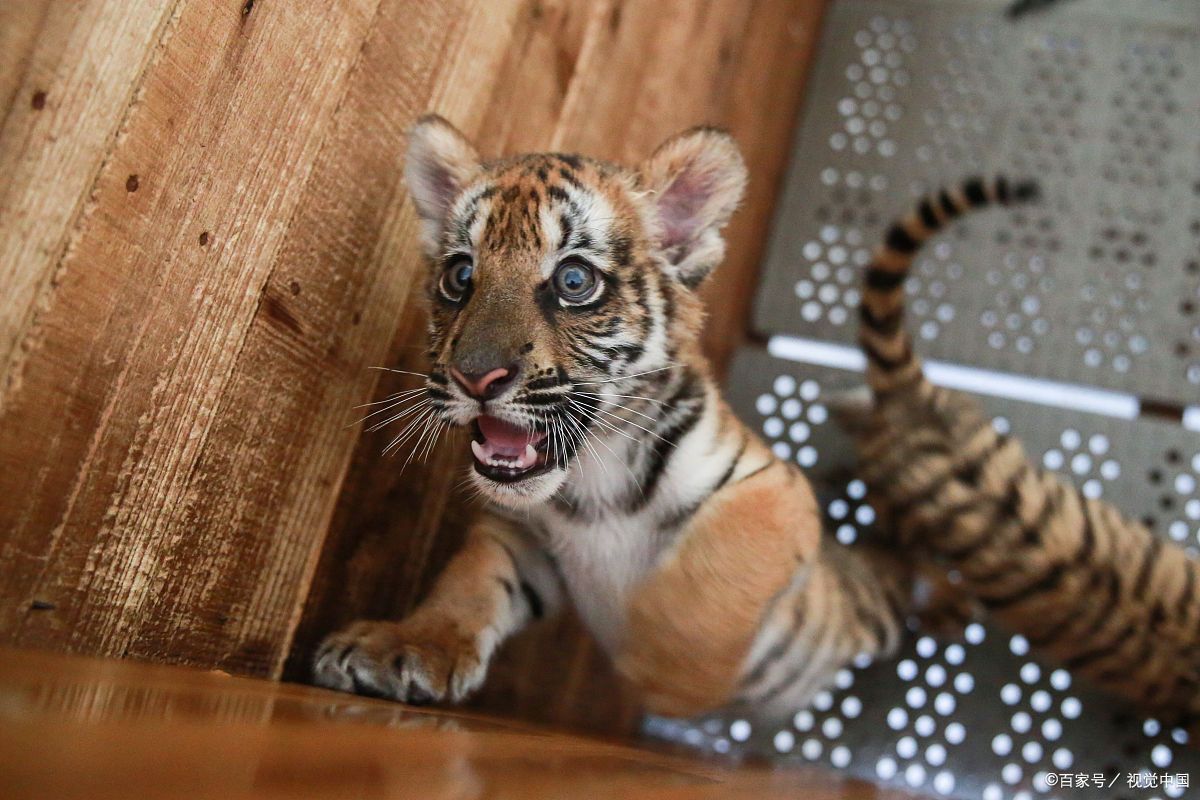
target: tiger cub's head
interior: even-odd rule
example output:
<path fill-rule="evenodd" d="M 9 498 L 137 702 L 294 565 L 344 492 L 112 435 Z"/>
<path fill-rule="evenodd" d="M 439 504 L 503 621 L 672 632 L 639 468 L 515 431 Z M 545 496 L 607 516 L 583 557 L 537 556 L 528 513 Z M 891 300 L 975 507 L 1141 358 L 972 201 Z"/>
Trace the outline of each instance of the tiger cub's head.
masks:
<path fill-rule="evenodd" d="M 645 395 L 681 361 L 695 362 L 702 313 L 694 290 L 725 255 L 721 230 L 743 196 L 747 170 L 730 136 L 712 129 L 693 129 L 667 140 L 640 166 L 629 168 L 575 155 L 540 153 L 482 162 L 464 136 L 440 116 L 426 116 L 411 130 L 405 178 L 421 222 L 421 241 L 430 265 L 428 291 L 431 301 L 429 398 L 440 420 L 471 428 L 475 485 L 494 500 L 515 507 L 548 500 L 562 485 L 586 435 L 605 429 L 603 411 L 617 395 Z"/>

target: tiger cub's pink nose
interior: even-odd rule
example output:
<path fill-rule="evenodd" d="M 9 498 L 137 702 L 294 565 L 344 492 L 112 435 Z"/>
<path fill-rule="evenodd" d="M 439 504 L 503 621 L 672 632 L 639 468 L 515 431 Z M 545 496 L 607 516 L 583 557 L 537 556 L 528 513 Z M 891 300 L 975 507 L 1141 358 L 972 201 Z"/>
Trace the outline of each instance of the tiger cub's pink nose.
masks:
<path fill-rule="evenodd" d="M 477 399 L 484 400 L 496 397 L 508 388 L 516 379 L 519 369 L 518 365 L 511 365 L 507 367 L 496 368 L 484 373 L 464 373 L 452 366 L 449 371 L 454 380 L 471 396 Z"/>

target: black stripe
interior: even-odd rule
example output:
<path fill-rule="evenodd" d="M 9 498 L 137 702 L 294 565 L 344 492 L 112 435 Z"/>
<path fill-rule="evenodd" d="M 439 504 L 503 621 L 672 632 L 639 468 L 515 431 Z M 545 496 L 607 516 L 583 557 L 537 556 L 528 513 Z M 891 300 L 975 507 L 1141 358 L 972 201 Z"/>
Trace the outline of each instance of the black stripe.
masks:
<path fill-rule="evenodd" d="M 685 417 L 661 434 L 662 439 L 656 439 L 651 456 L 650 466 L 643 480 L 642 491 L 634 510 L 639 510 L 647 505 L 654 494 L 677 443 L 690 432 L 698 422 L 704 407 L 703 398 L 699 403 L 689 410 Z"/>
<path fill-rule="evenodd" d="M 885 239 L 885 243 L 888 248 L 903 254 L 911 254 L 916 252 L 920 246 L 920 242 L 912 237 L 902 225 L 896 223 L 891 226 L 886 235 Z"/>
<path fill-rule="evenodd" d="M 581 360 L 585 362 L 595 371 L 604 374 L 610 374 L 609 369 L 612 363 L 611 358 L 601 358 L 589 352 L 579 345 L 571 342 L 570 349 L 572 354 L 577 360 Z"/>
<path fill-rule="evenodd" d="M 1143 599 L 1155 566 L 1161 553 L 1163 542 L 1157 535 L 1149 534 L 1151 538 L 1151 543 L 1147 551 L 1134 586 L 1133 595 L 1135 599 L 1139 601 Z"/>
<path fill-rule="evenodd" d="M 1031 583 L 1002 595 L 991 597 L 981 595 L 980 598 L 984 605 L 991 610 L 1002 610 L 1016 604 L 1032 598 L 1058 589 L 1068 568 L 1062 563 L 1055 563 L 1042 576 Z"/>
<path fill-rule="evenodd" d="M 565 396 L 559 393 L 552 393 L 550 394 L 536 394 L 528 396 L 521 396 L 515 403 L 536 407 L 557 405 L 563 402 Z"/>
<path fill-rule="evenodd" d="M 1194 596 L 1195 588 L 1196 567 L 1190 560 L 1183 563 L 1185 574 L 1185 583 L 1184 590 L 1177 603 L 1176 607 L 1175 616 L 1179 617 L 1183 617 L 1187 614 L 1188 608 L 1191 604 Z"/>
<path fill-rule="evenodd" d="M 882 387 L 873 387 L 874 394 L 881 399 L 885 399 L 903 395 L 914 390 L 914 388 L 924 384 L 925 380 L 923 372 L 919 369 L 911 370 L 899 380 L 893 375 L 889 375 L 889 384 Z"/>
<path fill-rule="evenodd" d="M 632 242 L 629 236 L 623 235 L 618 235 L 611 241 L 609 251 L 610 257 L 615 265 L 622 266 L 626 265 L 630 261 L 632 248 Z"/>
<path fill-rule="evenodd" d="M 771 459 L 761 466 L 755 469 L 749 473 L 741 477 L 738 482 L 739 484 L 757 475 L 779 462 Z"/>
<path fill-rule="evenodd" d="M 888 357 L 879 352 L 874 344 L 862 338 L 859 342 L 869 358 L 886 371 L 893 371 L 908 364 L 912 359 L 911 343 L 906 342 L 904 349 L 900 355 L 894 358 Z"/>
<path fill-rule="evenodd" d="M 579 155 L 567 153 L 553 153 L 551 155 L 569 166 L 573 169 L 579 171 L 583 166 L 583 160 Z"/>
<path fill-rule="evenodd" d="M 898 308 L 881 317 L 876 317 L 867 304 L 864 302 L 859 305 L 860 318 L 869 328 L 881 334 L 888 336 L 894 335 L 900 328 L 903 322 L 903 306 Z"/>
<path fill-rule="evenodd" d="M 560 248 L 565 248 L 568 246 L 573 234 L 574 226 L 571 217 L 567 212 L 562 212 L 559 217 L 561 232 Z M 565 197 L 566 195 L 565 191 L 558 189 Z"/>
<path fill-rule="evenodd" d="M 788 672 L 767 691 L 754 697 L 755 704 L 760 707 L 765 707 L 768 703 L 793 686 L 810 665 L 808 660 L 801 658 L 796 666 Z M 838 633 L 832 630 L 828 624 L 822 624 L 817 636 L 814 649 L 818 649 L 827 643 L 831 636 L 837 637 Z M 824 618 L 820 623 L 825 623 Z M 799 635 L 799 629 L 795 633 Z"/>
<path fill-rule="evenodd" d="M 1065 633 L 1072 623 L 1079 619 L 1078 609 L 1067 605 L 1064 614 L 1047 629 L 1040 633 L 1034 633 L 1028 630 L 1025 631 L 1026 637 L 1030 643 L 1036 647 L 1043 647 L 1052 643 Z M 1098 583 L 1099 576 L 1095 574 L 1089 588 L 1094 589 Z"/>
<path fill-rule="evenodd" d="M 1078 640 L 1082 642 L 1090 640 L 1111 618 L 1112 613 L 1118 604 L 1122 602 L 1122 596 L 1120 580 L 1118 575 L 1111 571 L 1100 573 L 1100 581 L 1106 584 L 1107 590 L 1105 597 L 1105 602 L 1099 613 L 1082 633 Z"/>
<path fill-rule="evenodd" d="M 999 202 L 1003 204 L 1007 204 L 1011 201 L 1011 196 L 1009 183 L 1006 177 L 1002 175 L 996 178 L 994 182 L 995 191 Z"/>
<path fill-rule="evenodd" d="M 959 562 L 970 560 L 981 549 L 990 544 L 999 545 L 994 535 L 994 526 L 988 525 L 973 539 L 954 548 L 941 551 L 946 558 Z M 1018 519 L 1022 541 L 1029 545 L 1039 545 L 1041 533 L 1049 523 L 1057 508 L 1051 497 L 1047 497 L 1037 518 L 1032 524 L 1027 525 Z M 983 462 L 988 461 L 1000 454 L 1004 446 L 1010 440 L 1006 437 L 998 436 L 989 449 L 975 460 L 979 470 L 983 470 Z M 1019 491 L 1018 487 L 1028 472 L 1028 466 L 1022 463 L 1007 481 L 1006 498 L 1014 493 Z M 1012 500 L 998 502 L 995 517 L 1007 517 L 1005 505 L 1012 505 Z"/>
<path fill-rule="evenodd" d="M 869 266 L 866 271 L 865 278 L 865 285 L 872 289 L 884 291 L 891 291 L 902 285 L 907 277 L 907 271 L 894 271 L 875 266 Z"/>
<path fill-rule="evenodd" d="M 515 593 L 516 589 L 512 582 L 506 578 L 499 576 L 495 576 L 495 578 L 501 585 L 504 589 L 506 594 L 511 601 Z"/>
<path fill-rule="evenodd" d="M 1095 549 L 1096 539 L 1093 520 L 1091 515 L 1090 505 L 1076 488 L 1076 495 L 1079 500 L 1083 517 L 1083 527 L 1081 532 L 1082 544 L 1074 559 L 1074 563 L 1078 567 L 1086 566 L 1090 560 L 1091 556 Z"/>
<path fill-rule="evenodd" d="M 871 602 L 870 587 L 857 580 L 853 580 L 844 570 L 839 570 L 837 574 L 837 581 L 841 588 L 842 596 L 850 598 L 855 616 L 861 628 L 870 631 L 875 638 L 878 648 L 882 649 L 884 643 L 887 639 L 887 627 L 883 619 L 877 614 L 872 613 L 871 607 L 875 605 Z M 896 614 L 892 618 L 899 618 Z"/>
<path fill-rule="evenodd" d="M 957 205 L 949 193 L 946 189 L 941 189 L 938 195 L 938 201 L 943 214 L 947 220 L 953 219 L 960 215 L 960 211 Z"/>
<path fill-rule="evenodd" d="M 560 166 L 558 169 L 558 175 L 561 180 L 578 190 L 583 191 L 587 189 L 579 179 L 570 169 Z"/>
<path fill-rule="evenodd" d="M 670 531 L 677 529 L 691 518 L 707 500 L 727 483 L 738 465 L 749 443 L 749 436 L 744 434 L 738 451 L 731 461 L 723 475 L 706 491 L 701 495 L 700 499 L 681 507 L 665 519 L 660 525 L 663 530 Z"/>
<path fill-rule="evenodd" d="M 665 430 L 655 431 L 657 435 L 653 442 L 648 469 L 642 479 L 641 492 L 634 502 L 630 510 L 637 511 L 645 507 L 653 497 L 660 479 L 678 442 L 687 435 L 698 422 L 705 406 L 704 395 L 690 396 L 695 389 L 695 377 L 689 372 L 677 391 L 666 402 L 665 407 L 680 410 L 684 416 L 671 422 Z"/>
<path fill-rule="evenodd" d="M 725 485 L 729 481 L 746 450 L 749 442 L 749 436 L 743 433 L 742 442 L 736 454 L 731 461 L 728 467 L 719 480 L 711 488 L 710 493 L 714 493 Z"/>
<path fill-rule="evenodd" d="M 535 379 L 528 382 L 525 386 L 526 391 L 532 393 L 548 389 L 558 388 L 563 384 L 557 375 L 551 375 L 549 376 Z"/>
<path fill-rule="evenodd" d="M 766 654 L 752 667 L 750 672 L 739 682 L 742 687 L 751 687 L 763 679 L 768 669 L 772 666 L 789 651 L 799 633 L 804 619 L 803 602 L 802 598 L 797 598 L 797 602 L 793 609 L 793 614 L 791 624 Z"/>
<path fill-rule="evenodd" d="M 923 223 L 927 230 L 932 231 L 938 230 L 940 226 L 940 222 L 933 206 L 932 198 L 926 197 L 919 203 L 918 212 Z"/>
<path fill-rule="evenodd" d="M 1064 660 L 1063 664 L 1070 671 L 1083 670 L 1096 663 L 1115 654 L 1135 632 L 1135 627 L 1131 623 L 1121 630 L 1110 642 L 1095 648 L 1079 653 Z"/>
<path fill-rule="evenodd" d="M 1016 184 L 1011 191 L 1014 200 L 1024 202 L 1037 201 L 1040 197 L 1041 191 L 1039 186 L 1036 182 L 1027 180 Z"/>
<path fill-rule="evenodd" d="M 642 312 L 639 328 L 642 339 L 646 340 L 650 337 L 655 319 L 650 312 L 648 300 L 649 294 L 649 288 L 643 275 L 640 271 L 634 271 L 629 279 L 629 285 L 633 288 L 635 295 L 635 303 Z"/>
<path fill-rule="evenodd" d="M 963 191 L 964 195 L 972 207 L 978 207 L 986 205 L 988 202 L 986 194 L 985 185 L 983 179 L 978 177 L 974 177 L 967 180 L 963 185 Z"/>
<path fill-rule="evenodd" d="M 520 581 L 520 589 L 529 607 L 532 617 L 536 619 L 541 619 L 544 615 L 544 605 L 541 598 L 529 583 L 525 581 Z"/>

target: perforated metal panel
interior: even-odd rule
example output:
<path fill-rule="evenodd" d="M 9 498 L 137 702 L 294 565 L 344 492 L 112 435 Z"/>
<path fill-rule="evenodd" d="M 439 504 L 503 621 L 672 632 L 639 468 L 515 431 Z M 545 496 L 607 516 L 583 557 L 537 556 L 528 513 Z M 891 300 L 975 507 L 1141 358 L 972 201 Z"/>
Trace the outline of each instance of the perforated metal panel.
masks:
<path fill-rule="evenodd" d="M 755 325 L 760 331 L 850 342 L 856 317 L 858 271 L 889 220 L 911 207 L 912 199 L 930 188 L 974 172 L 1035 176 L 1042 181 L 1047 199 L 1039 205 L 973 216 L 936 240 L 919 259 L 909 286 L 912 315 L 923 351 L 945 360 L 1111 388 L 1182 404 L 1200 399 L 1200 3 L 1192 0 L 1072 0 L 1014 22 L 1002 16 L 1006 2 L 978 0 L 842 0 L 831 3 L 757 299 Z"/>
<path fill-rule="evenodd" d="M 1200 753 L 1186 746 L 1186 736 L 1116 708 L 1111 699 L 1088 691 L 1068 672 L 1033 658 L 1024 639 L 985 625 L 971 624 L 960 641 L 915 634 L 897 659 L 840 672 L 835 690 L 820 694 L 809 709 L 795 709 L 791 719 L 709 718 L 688 724 L 651 717 L 645 725 L 649 734 L 729 757 L 767 757 L 782 763 L 823 764 L 865 778 L 933 795 L 987 800 L 1153 798 L 1196 796 L 1197 788 L 1128 789 L 1128 774 L 1142 771 L 1156 775 L 1186 773 L 1200 782 Z M 1127 512 L 1144 518 L 1158 533 L 1200 553 L 1200 435 L 1163 422 L 1122 420 L 1006 400 L 983 399 L 997 426 L 1020 437 L 1031 457 L 1076 483 L 1085 493 L 1109 499 Z M 824 403 L 830 393 L 862 383 L 861 375 L 773 359 L 759 350 L 740 353 L 729 381 L 731 399 L 744 420 L 771 442 L 778 456 L 802 464 L 819 489 L 829 531 L 845 544 L 869 535 L 874 514 L 863 499 L 865 488 L 853 477 L 852 444 L 833 426 Z M 1047 784 L 1047 775 L 1103 773 L 1113 786 L 1062 789 Z"/>

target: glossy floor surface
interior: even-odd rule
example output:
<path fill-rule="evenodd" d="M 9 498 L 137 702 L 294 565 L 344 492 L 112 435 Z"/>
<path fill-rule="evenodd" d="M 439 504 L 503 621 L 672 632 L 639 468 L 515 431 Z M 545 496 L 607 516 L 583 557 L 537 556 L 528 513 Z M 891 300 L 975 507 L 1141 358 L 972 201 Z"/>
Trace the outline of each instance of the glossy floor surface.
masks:
<path fill-rule="evenodd" d="M 806 798 L 818 800 L 900 797 L 822 773 L 726 766 L 466 714 L 422 710 L 305 687 L 228 676 L 223 673 L 0 649 L 0 796 L 8 800 L 136 798 L 412 798 Z"/>

